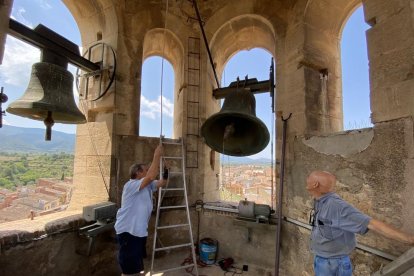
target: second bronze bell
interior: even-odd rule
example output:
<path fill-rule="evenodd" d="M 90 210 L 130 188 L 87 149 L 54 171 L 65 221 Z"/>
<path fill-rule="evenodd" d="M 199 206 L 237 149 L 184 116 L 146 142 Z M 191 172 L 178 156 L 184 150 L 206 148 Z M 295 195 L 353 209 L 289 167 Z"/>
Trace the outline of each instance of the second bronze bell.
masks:
<path fill-rule="evenodd" d="M 244 89 L 240 91 L 233 92 L 226 96 L 221 110 L 207 119 L 201 127 L 201 134 L 204 138 L 207 145 L 214 150 L 227 155 L 236 156 L 247 156 L 255 154 L 263 150 L 269 142 L 269 133 L 267 127 L 261 120 L 256 117 L 256 107 L 254 95 L 248 90 Z"/>

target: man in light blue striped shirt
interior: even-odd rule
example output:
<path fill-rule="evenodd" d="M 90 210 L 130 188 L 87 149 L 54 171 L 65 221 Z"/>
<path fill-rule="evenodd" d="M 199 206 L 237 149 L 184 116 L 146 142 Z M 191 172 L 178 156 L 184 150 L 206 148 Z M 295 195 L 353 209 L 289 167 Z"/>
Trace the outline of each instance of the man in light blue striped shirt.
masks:
<path fill-rule="evenodd" d="M 135 164 L 130 167 L 130 180 L 125 184 L 123 189 L 121 207 L 118 211 L 115 226 L 118 242 L 120 247 L 118 256 L 118 260 L 122 271 L 122 275 L 137 275 L 144 270 L 143 259 L 146 255 L 146 241 L 148 234 L 148 224 L 151 214 L 153 206 L 152 201 L 152 193 L 162 186 L 166 184 L 168 177 L 168 170 L 165 169 L 161 179 L 157 181 L 155 180 L 158 174 L 160 159 L 163 150 L 161 144 L 155 150 L 152 162 L 149 168 L 144 164 Z"/>
<path fill-rule="evenodd" d="M 314 207 L 311 214 L 310 221 L 312 228 L 310 247 L 315 256 L 314 261 L 315 276 L 352 276 L 352 266 L 349 255 L 356 246 L 355 233 L 364 234 L 371 230 L 376 232 L 386 237 L 394 239 L 409 244 L 414 245 L 414 236 L 400 231 L 385 223 L 367 216 L 342 199 L 334 191 L 336 181 L 336 177 L 331 173 L 323 171 L 314 171 L 308 177 L 306 183 L 306 188 L 310 194 L 314 197 Z"/>

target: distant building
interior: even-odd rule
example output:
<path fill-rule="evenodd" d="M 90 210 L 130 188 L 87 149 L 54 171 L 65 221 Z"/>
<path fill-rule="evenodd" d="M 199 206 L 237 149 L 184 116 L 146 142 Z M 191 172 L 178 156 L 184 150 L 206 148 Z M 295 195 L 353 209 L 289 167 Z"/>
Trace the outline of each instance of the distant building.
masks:
<path fill-rule="evenodd" d="M 15 200 L 13 204 L 20 204 L 28 206 L 32 208 L 37 209 L 41 211 L 46 211 L 57 207 L 60 205 L 59 198 L 52 196 L 49 195 L 38 193 L 26 197 L 23 197 Z"/>
<path fill-rule="evenodd" d="M 18 192 L 16 191 L 12 191 L 5 189 L 0 189 L 0 210 L 7 207 L 11 206 L 12 202 L 19 197 Z"/>
<path fill-rule="evenodd" d="M 3 208 L 5 209 L 0 210 L 0 223 L 18 220 L 25 219 L 29 218 L 30 214 L 33 209 L 32 207 L 25 205 L 20 204 L 16 204 L 14 205 L 9 207 Z"/>
<path fill-rule="evenodd" d="M 37 180 L 36 186 L 24 186 L 17 189 L 17 191 L 11 191 L 4 189 L 0 189 L 0 223 L 5 222 L 29 218 L 31 215 L 38 216 L 60 211 L 64 209 L 70 201 L 73 191 L 72 180 L 70 177 L 63 180 L 41 178 Z"/>
<path fill-rule="evenodd" d="M 73 191 L 72 179 L 70 178 L 65 178 L 65 180 L 62 180 L 50 179 L 41 178 L 37 180 L 37 191 L 38 193 L 42 193 L 48 195 L 52 195 L 59 198 L 62 205 L 63 204 L 68 204 L 70 201 Z"/>

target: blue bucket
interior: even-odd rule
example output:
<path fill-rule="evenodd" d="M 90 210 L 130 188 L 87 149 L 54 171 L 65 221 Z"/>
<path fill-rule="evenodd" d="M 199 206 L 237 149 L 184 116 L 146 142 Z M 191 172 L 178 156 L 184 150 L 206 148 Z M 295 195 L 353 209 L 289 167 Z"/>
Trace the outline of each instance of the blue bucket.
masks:
<path fill-rule="evenodd" d="M 218 244 L 217 240 L 214 240 L 210 238 L 205 238 L 201 240 L 200 241 L 199 249 L 201 263 L 202 262 L 207 265 L 214 264 L 216 260 L 216 255 Z"/>

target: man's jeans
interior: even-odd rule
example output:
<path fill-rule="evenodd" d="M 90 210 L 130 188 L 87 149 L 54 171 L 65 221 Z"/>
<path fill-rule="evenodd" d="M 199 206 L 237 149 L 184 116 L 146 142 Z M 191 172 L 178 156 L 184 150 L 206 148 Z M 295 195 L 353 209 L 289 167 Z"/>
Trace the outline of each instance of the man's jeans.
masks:
<path fill-rule="evenodd" d="M 315 276 L 352 276 L 352 265 L 349 256 L 334 258 L 326 258 L 315 256 L 314 261 L 314 266 Z"/>

